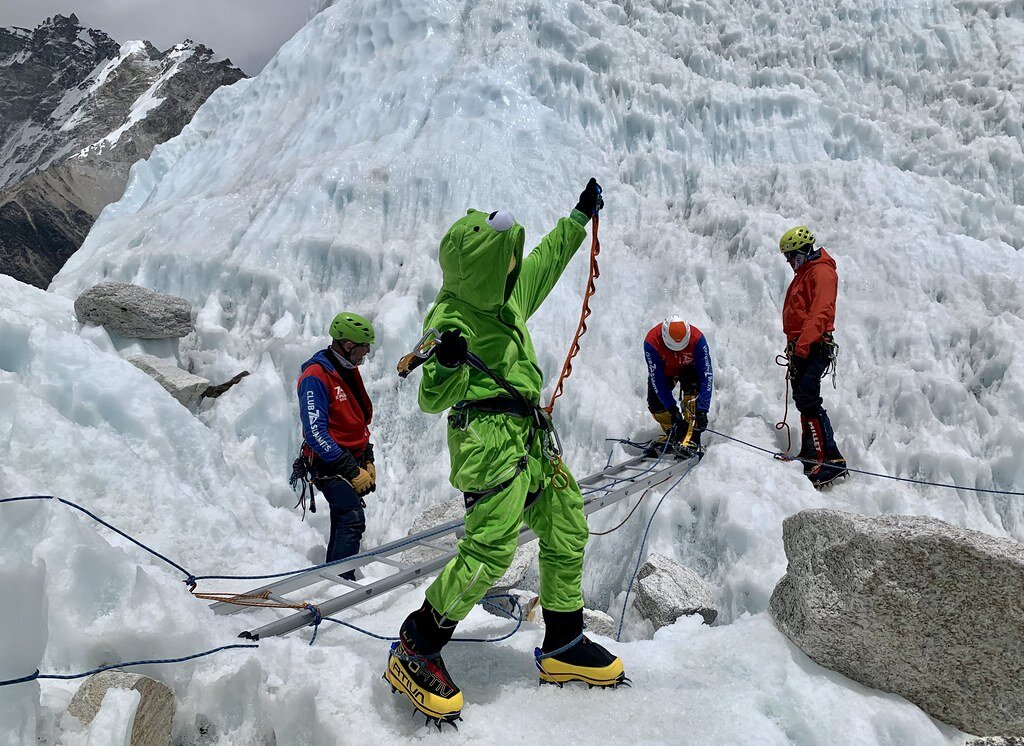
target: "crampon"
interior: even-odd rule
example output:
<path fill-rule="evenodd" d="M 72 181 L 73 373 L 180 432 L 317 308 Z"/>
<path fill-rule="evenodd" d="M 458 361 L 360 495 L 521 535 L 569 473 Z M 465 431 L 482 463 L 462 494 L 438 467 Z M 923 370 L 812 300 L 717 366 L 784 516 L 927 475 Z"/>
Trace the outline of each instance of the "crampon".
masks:
<path fill-rule="evenodd" d="M 407 651 L 401 643 L 396 642 L 392 645 L 383 679 L 389 683 L 393 693 L 400 693 L 406 696 L 415 708 L 414 713 L 426 716 L 426 724 L 434 724 L 440 730 L 445 723 L 457 729 L 457 721 L 461 721 L 461 711 L 463 704 L 463 695 L 448 673 L 440 656 L 424 657 Z"/>
<path fill-rule="evenodd" d="M 587 684 L 589 688 L 616 688 L 623 685 L 631 687 L 631 680 L 625 676 L 621 660 L 596 643 L 581 635 L 570 645 L 546 654 L 539 648 L 535 648 L 535 658 L 541 684 L 554 684 L 561 687 L 570 682 L 581 682 Z"/>

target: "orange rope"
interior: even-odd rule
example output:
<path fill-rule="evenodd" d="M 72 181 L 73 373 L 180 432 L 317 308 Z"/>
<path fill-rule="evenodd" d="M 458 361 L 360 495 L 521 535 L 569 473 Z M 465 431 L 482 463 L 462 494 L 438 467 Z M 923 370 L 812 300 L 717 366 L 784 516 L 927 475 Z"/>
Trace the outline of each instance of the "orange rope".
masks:
<path fill-rule="evenodd" d="M 270 591 L 268 590 L 260 594 L 235 594 L 227 592 L 197 592 L 193 590 L 192 595 L 197 598 L 205 600 L 216 601 L 247 607 L 284 608 L 296 609 L 315 608 L 315 605 L 305 602 L 285 603 L 269 600 Z"/>
<path fill-rule="evenodd" d="M 572 360 L 580 350 L 580 339 L 587 330 L 586 320 L 592 312 L 588 303 L 596 290 L 595 280 L 601 275 L 597 259 L 600 252 L 600 245 L 598 237 L 598 216 L 595 214 L 592 220 L 592 241 L 588 281 L 580 318 L 575 335 L 564 363 L 553 394 L 546 408 L 547 413 L 552 413 L 555 401 L 563 393 L 564 381 L 572 374 Z"/>

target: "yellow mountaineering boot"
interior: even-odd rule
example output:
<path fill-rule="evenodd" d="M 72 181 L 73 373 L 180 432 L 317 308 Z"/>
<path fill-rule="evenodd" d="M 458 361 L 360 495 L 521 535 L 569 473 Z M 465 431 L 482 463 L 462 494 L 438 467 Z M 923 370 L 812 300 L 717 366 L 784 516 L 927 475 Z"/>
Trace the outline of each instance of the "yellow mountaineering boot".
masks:
<path fill-rule="evenodd" d="M 546 628 L 544 644 L 535 650 L 535 657 L 541 683 L 562 685 L 567 682 L 578 681 L 585 683 L 590 687 L 616 687 L 623 684 L 629 685 L 630 681 L 625 675 L 622 660 L 583 635 L 583 620 L 582 609 L 575 612 L 557 612 L 543 609 Z"/>
<path fill-rule="evenodd" d="M 440 650 L 451 638 L 457 622 L 441 618 L 425 600 L 422 607 L 407 618 L 400 631 L 400 640 L 392 644 L 383 678 L 391 685 L 393 692 L 400 692 L 406 696 L 418 711 L 441 728 L 442 723 L 454 724 L 460 717 L 463 701 L 462 693 L 449 674 L 441 657 Z"/>

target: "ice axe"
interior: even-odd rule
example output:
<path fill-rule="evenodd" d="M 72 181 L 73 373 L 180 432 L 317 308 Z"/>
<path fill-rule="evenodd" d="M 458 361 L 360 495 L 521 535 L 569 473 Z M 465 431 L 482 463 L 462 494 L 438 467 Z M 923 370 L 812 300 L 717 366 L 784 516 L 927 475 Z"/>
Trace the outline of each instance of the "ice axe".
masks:
<path fill-rule="evenodd" d="M 434 353 L 434 349 L 439 341 L 440 333 L 436 328 L 430 327 L 423 335 L 411 351 L 402 357 L 399 361 L 397 367 L 399 377 L 404 379 L 414 370 L 427 361 Z"/>

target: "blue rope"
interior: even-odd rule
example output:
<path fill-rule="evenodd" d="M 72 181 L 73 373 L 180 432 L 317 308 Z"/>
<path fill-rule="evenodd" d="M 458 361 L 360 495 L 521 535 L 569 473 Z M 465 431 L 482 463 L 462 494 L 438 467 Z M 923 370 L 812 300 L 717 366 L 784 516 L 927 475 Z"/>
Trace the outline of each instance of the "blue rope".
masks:
<path fill-rule="evenodd" d="M 0 504 L 4 503 L 33 500 L 56 500 L 79 511 L 180 571 L 186 578 L 184 582 L 191 588 L 195 588 L 197 581 L 214 579 L 233 580 L 259 580 L 286 577 L 321 569 L 347 561 L 372 557 L 382 553 L 380 548 L 341 559 L 299 569 L 264 575 L 194 575 L 183 567 L 100 518 L 87 509 L 68 500 L 52 496 L 23 496 L 0 499 Z M 431 532 L 412 537 L 389 548 L 396 549 L 439 534 L 446 533 L 449 529 L 439 528 Z"/>
<path fill-rule="evenodd" d="M 38 668 L 31 674 L 23 677 L 7 680 L 0 680 L 0 687 L 5 686 L 28 682 L 36 679 L 40 677 L 40 672 Z"/>
<path fill-rule="evenodd" d="M 454 637 L 451 642 L 476 643 L 496 643 L 508 639 L 518 632 L 524 622 L 524 615 L 519 600 L 510 594 L 498 594 L 491 596 L 485 596 L 481 605 L 504 612 L 505 610 L 495 604 L 487 603 L 486 599 L 508 598 L 512 603 L 514 607 L 513 611 L 516 615 L 516 625 L 511 631 L 502 636 L 495 638 L 472 638 Z M 348 628 L 375 639 L 387 642 L 397 642 L 401 638 L 380 635 L 347 622 L 330 617 L 322 617 L 318 620 L 309 624 L 316 626 L 322 621 L 329 621 Z M 316 632 L 314 628 L 314 634 L 309 644 L 312 645 L 316 637 Z"/>
<path fill-rule="evenodd" d="M 1013 496 L 1024 496 L 1024 492 L 1019 492 L 960 486 L 956 484 L 942 483 L 900 477 L 857 469 L 847 466 L 846 469 L 850 472 L 902 482 L 983 493 Z M 778 455 L 779 451 L 774 451 L 716 431 L 709 429 L 706 431 L 711 433 L 773 456 Z M 818 465 L 821 462 L 815 459 L 807 459 L 796 456 L 786 456 L 789 460 Z"/>
<path fill-rule="evenodd" d="M 4 503 L 31 500 L 49 500 L 54 499 L 83 513 L 104 526 L 175 568 L 187 577 L 185 582 L 194 587 L 195 578 L 190 572 L 160 553 L 143 544 L 129 535 L 97 516 L 85 508 L 68 500 L 51 496 L 40 496 L 26 496 L 0 499 L 0 503 Z"/>
<path fill-rule="evenodd" d="M 666 444 L 650 466 L 643 470 L 629 477 L 611 478 L 607 486 L 595 487 L 581 492 L 582 496 L 587 496 L 597 492 L 608 492 L 612 491 L 622 484 L 632 483 L 638 478 L 654 471 L 655 467 L 661 462 L 667 453 L 668 445 L 666 440 Z M 622 439 L 609 438 L 605 441 L 609 441 L 637 445 L 630 441 Z M 611 453 L 609 453 L 608 462 L 610 463 L 611 457 Z"/>
<path fill-rule="evenodd" d="M 308 625 L 313 627 L 313 632 L 309 644 L 311 647 L 315 642 L 320 625 L 323 619 L 322 613 L 320 611 L 319 607 L 308 602 L 304 607 L 312 614 L 312 618 Z"/>
<path fill-rule="evenodd" d="M 550 652 L 544 653 L 540 647 L 535 648 L 534 652 L 537 668 L 541 669 L 540 661 L 544 659 L 556 656 L 570 649 L 583 640 L 584 636 L 583 631 L 580 634 L 568 643 Z"/>
<path fill-rule="evenodd" d="M 694 461 L 662 495 L 655 508 L 649 520 L 642 539 L 635 569 L 626 590 L 626 594 L 623 604 L 623 608 L 616 636 L 616 641 L 620 641 L 622 629 L 626 612 L 628 608 L 628 599 L 632 586 L 639 571 L 645 545 L 656 514 L 662 503 L 668 495 L 693 469 L 699 461 Z"/>
<path fill-rule="evenodd" d="M 104 671 L 142 665 L 180 663 L 211 655 L 225 650 L 247 648 L 258 648 L 258 644 L 230 644 L 195 654 L 179 658 L 144 660 L 119 663 L 105 666 L 81 673 L 71 674 L 41 674 L 38 669 L 34 673 L 27 676 L 15 679 L 0 681 L 0 687 L 10 685 L 17 684 L 39 679 L 71 680 L 86 677 Z"/>

